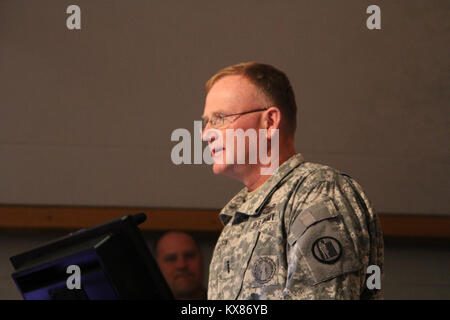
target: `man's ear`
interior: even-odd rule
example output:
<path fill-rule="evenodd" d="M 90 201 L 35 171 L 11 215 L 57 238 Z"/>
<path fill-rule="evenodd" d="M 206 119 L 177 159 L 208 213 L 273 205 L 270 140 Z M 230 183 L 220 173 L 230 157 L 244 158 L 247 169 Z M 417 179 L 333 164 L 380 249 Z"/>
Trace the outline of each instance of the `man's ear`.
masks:
<path fill-rule="evenodd" d="M 274 133 L 274 130 L 278 130 L 280 129 L 281 121 L 281 112 L 278 107 L 274 106 L 268 108 L 265 112 L 264 121 L 265 127 L 268 131 L 267 134 L 270 140 Z"/>

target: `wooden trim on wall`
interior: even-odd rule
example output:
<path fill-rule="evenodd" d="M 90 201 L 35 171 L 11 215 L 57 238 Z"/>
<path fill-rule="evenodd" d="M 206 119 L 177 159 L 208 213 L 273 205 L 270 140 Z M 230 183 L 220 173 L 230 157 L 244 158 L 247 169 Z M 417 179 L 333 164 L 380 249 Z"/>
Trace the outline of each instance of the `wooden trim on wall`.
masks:
<path fill-rule="evenodd" d="M 384 236 L 401 237 L 411 237 L 434 238 L 450 238 L 450 217 L 448 216 L 408 215 L 404 214 L 379 214 L 380 221 Z"/>
<path fill-rule="evenodd" d="M 178 230 L 212 232 L 220 232 L 222 226 L 218 217 L 219 210 L 191 209 L 134 208 L 98 207 L 54 206 L 31 206 L 1 205 L 0 210 L 0 228 L 37 229 L 79 229 L 94 226 L 120 217 L 124 215 L 142 212 L 146 213 L 148 219 L 139 227 L 143 230 L 159 231 L 166 230 Z M 450 217 L 446 216 L 413 215 L 402 214 L 379 214 L 384 236 L 401 237 L 450 238 Z"/>
<path fill-rule="evenodd" d="M 147 208 L 128 208 L 106 207 L 76 207 L 54 206 L 0 206 L 0 228 L 35 228 L 58 229 L 79 229 L 94 226 L 130 214 L 142 212 L 146 213 L 148 219 L 139 227 L 143 230 L 165 230 L 172 229 L 177 230 L 200 231 L 213 231 L 217 232 L 221 230 L 221 224 L 217 216 L 218 210 L 169 209 Z"/>

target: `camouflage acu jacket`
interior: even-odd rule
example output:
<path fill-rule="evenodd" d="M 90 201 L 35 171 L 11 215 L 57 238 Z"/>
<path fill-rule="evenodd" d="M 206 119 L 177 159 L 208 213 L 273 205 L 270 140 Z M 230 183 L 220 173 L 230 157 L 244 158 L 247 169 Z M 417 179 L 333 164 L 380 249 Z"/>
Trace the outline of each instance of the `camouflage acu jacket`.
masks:
<path fill-rule="evenodd" d="M 366 196 L 358 183 L 348 176 L 329 167 L 304 161 L 301 155 L 297 154 L 281 165 L 279 169 L 261 186 L 248 197 L 246 188 L 237 194 L 222 210 L 219 216 L 224 226 L 215 248 L 210 267 L 208 294 L 208 299 L 372 299 L 381 298 L 381 290 L 369 290 L 366 285 L 366 270 L 369 265 L 377 265 L 383 271 L 383 239 L 379 222 Z"/>

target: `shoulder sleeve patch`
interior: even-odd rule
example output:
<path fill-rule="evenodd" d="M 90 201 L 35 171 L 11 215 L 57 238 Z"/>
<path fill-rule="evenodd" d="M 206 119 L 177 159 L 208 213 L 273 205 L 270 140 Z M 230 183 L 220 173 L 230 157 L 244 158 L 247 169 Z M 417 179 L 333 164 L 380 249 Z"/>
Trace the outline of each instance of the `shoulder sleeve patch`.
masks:
<path fill-rule="evenodd" d="M 352 239 L 344 227 L 343 222 L 338 213 L 331 199 L 325 198 L 323 201 L 302 211 L 296 218 L 291 227 L 288 237 L 288 242 L 290 246 L 295 246 L 295 250 L 300 250 L 300 258 L 306 262 L 313 279 L 313 283 L 316 284 L 350 272 L 361 270 L 362 263 L 356 253 Z"/>

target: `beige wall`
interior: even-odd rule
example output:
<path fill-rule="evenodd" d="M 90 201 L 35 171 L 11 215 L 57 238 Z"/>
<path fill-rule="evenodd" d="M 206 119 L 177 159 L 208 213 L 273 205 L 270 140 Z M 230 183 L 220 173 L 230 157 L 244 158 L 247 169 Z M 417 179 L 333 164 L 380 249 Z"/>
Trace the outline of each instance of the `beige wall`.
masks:
<path fill-rule="evenodd" d="M 204 81 L 220 67 L 237 62 L 255 60 L 273 64 L 287 72 L 295 88 L 300 110 L 296 147 L 308 160 L 328 164 L 349 173 L 361 183 L 380 212 L 397 213 L 449 214 L 449 82 L 449 1 L 255 1 L 32 1 L 2 0 L 0 6 L 0 203 L 17 204 L 65 204 L 220 208 L 241 187 L 238 183 L 214 176 L 206 165 L 175 166 L 170 159 L 170 152 L 175 143 L 170 141 L 172 130 L 184 127 L 193 132 L 193 120 L 198 120 L 202 112 Z M 80 5 L 82 12 L 82 31 L 68 31 L 65 25 L 66 7 L 74 3 Z M 382 31 L 368 31 L 365 25 L 367 5 L 380 4 L 382 12 Z"/>

